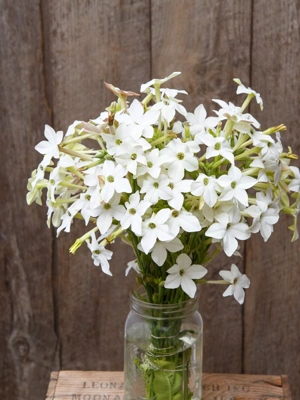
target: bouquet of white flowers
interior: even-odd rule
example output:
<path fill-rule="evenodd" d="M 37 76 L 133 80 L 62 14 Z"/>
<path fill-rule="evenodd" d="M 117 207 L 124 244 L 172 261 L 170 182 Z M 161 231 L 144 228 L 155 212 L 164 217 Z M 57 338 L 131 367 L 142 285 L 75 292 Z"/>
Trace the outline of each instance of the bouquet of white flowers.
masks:
<path fill-rule="evenodd" d="M 101 267 L 104 273 L 111 275 L 109 263 L 113 253 L 106 248 L 119 236 L 134 249 L 137 259 L 129 263 L 127 270 L 134 268 L 138 274 L 138 282 L 148 287 L 145 277 L 152 276 L 167 289 L 182 288 L 177 292 L 193 297 L 196 291 L 195 282 L 231 284 L 223 295 L 232 295 L 242 304 L 244 300 L 244 288 L 249 287 L 249 281 L 233 264 L 230 271 L 220 271 L 223 281 L 207 281 L 202 279 L 207 271 L 204 266 L 223 249 L 228 257 L 238 253 L 238 240 L 246 240 L 254 233 L 260 232 L 266 242 L 269 238 L 281 212 L 294 216 L 294 223 L 289 228 L 294 232 L 292 241 L 298 238 L 296 223 L 299 206 L 300 173 L 298 168 L 290 165 L 290 160 L 299 158 L 290 151 L 284 153 L 279 132 L 287 129 L 281 125 L 262 131 L 259 123 L 251 114 L 243 112 L 254 97 L 262 109 L 264 105 L 259 94 L 236 79 L 238 94 L 248 94 L 241 108 L 221 100 L 212 100 L 220 106 L 214 117 L 208 117 L 203 104 L 199 105 L 193 113 L 187 112 L 177 94 L 187 94 L 185 90 L 162 89 L 161 85 L 180 73 L 176 72 L 163 79 L 154 79 L 141 86 L 141 92 L 147 94 L 141 102 L 136 99 L 129 105 L 126 98 L 138 94 L 121 90 L 110 84 L 105 84 L 118 98 L 97 118 L 88 122 L 76 121 L 69 127 L 64 137 L 61 131 L 56 133 L 49 125 L 44 126 L 46 141 L 40 142 L 35 149 L 45 156 L 28 181 L 27 203 L 41 203 L 42 189 L 47 188 L 48 223 L 58 227 L 57 235 L 63 230 L 69 232 L 74 218 L 83 219 L 86 225 L 95 225 L 70 248 L 73 254 L 85 241 L 92 254 L 94 264 Z M 95 141 L 95 149 L 82 144 L 87 138 Z M 148 301 L 155 302 L 155 294 L 150 289 Z M 185 118 L 184 122 L 175 119 L 177 112 Z M 165 290 L 165 301 L 172 295 Z M 53 159 L 58 160 L 55 166 Z"/>
<path fill-rule="evenodd" d="M 209 283 L 229 285 L 223 296 L 233 295 L 240 304 L 244 303 L 244 289 L 249 287 L 250 281 L 233 263 L 230 270 L 220 272 L 222 280 L 211 281 L 203 279 L 207 272 L 206 265 L 222 250 L 229 257 L 238 254 L 239 240 L 245 240 L 255 233 L 260 233 L 264 240 L 268 240 L 281 213 L 290 214 L 294 219 L 291 228 L 294 241 L 298 236 L 296 224 L 299 207 L 300 172 L 298 168 L 290 165 L 290 160 L 299 158 L 289 149 L 284 153 L 279 133 L 287 128 L 281 125 L 262 130 L 258 121 L 245 110 L 253 98 L 263 109 L 263 102 L 259 94 L 236 79 L 238 94 L 247 94 L 241 107 L 221 100 L 213 100 L 220 108 L 209 118 L 202 103 L 192 113 L 186 111 L 177 95 L 187 95 L 186 91 L 164 88 L 160 86 L 180 73 L 176 72 L 163 79 L 154 79 L 141 86 L 141 93 L 146 94 L 141 102 L 135 98 L 130 104 L 126 98 L 140 94 L 121 90 L 110 84 L 105 84 L 118 98 L 97 118 L 88 122 L 76 121 L 69 127 L 65 135 L 60 131 L 56 133 L 49 125 L 44 128 L 47 141 L 40 142 L 35 149 L 45 156 L 29 180 L 27 202 L 42 204 L 42 189 L 47 189 L 48 227 L 52 223 L 57 229 L 58 236 L 62 230 L 69 232 L 74 219 L 82 219 L 89 228 L 88 232 L 76 241 L 70 250 L 73 254 L 86 241 L 96 266 L 100 265 L 104 273 L 111 275 L 109 262 L 113 254 L 107 247 L 120 237 L 133 248 L 136 258 L 127 265 L 126 274 L 132 267 L 137 273 L 137 282 L 145 288 L 145 301 L 158 304 L 180 303 L 195 296 L 197 283 L 205 284 Z M 93 149 L 84 143 L 86 139 L 94 141 Z"/>

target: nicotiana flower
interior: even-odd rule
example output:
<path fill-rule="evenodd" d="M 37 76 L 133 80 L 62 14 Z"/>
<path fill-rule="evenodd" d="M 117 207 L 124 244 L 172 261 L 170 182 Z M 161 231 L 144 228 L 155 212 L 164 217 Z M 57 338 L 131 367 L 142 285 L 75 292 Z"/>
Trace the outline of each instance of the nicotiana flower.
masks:
<path fill-rule="evenodd" d="M 143 222 L 142 231 L 142 235 L 143 235 L 142 239 L 140 243 L 145 254 L 148 254 L 155 244 L 157 239 L 161 241 L 171 241 L 175 236 L 170 232 L 170 228 L 167 224 L 167 219 L 168 221 L 171 211 L 168 209 L 162 209 L 156 214 L 153 213 L 151 217 Z"/>
<path fill-rule="evenodd" d="M 219 120 L 217 117 L 208 117 L 207 119 L 207 113 L 203 105 L 204 104 L 201 104 L 195 108 L 194 113 L 187 113 L 187 121 L 189 122 L 190 126 L 190 133 L 193 135 L 204 133 L 206 132 L 206 129 L 213 128 L 218 124 Z M 197 143 L 201 144 L 202 143 L 197 141 Z"/>
<path fill-rule="evenodd" d="M 47 165 L 52 157 L 59 159 L 59 150 L 58 145 L 62 142 L 63 136 L 63 132 L 61 131 L 55 132 L 53 128 L 48 125 L 45 125 L 45 129 L 44 134 L 47 140 L 48 141 L 42 141 L 34 147 L 40 153 L 44 155 L 46 155 Z"/>
<path fill-rule="evenodd" d="M 135 272 L 140 273 L 140 272 L 137 260 L 135 260 L 137 259 L 133 260 L 127 263 L 127 267 L 125 271 L 125 276 L 129 276 L 128 275 L 131 269 L 135 270 Z"/>
<path fill-rule="evenodd" d="M 142 200 L 141 202 L 139 192 L 134 192 L 136 193 L 131 194 L 128 201 L 125 203 L 126 211 L 124 215 L 121 220 L 121 225 L 124 230 L 130 227 L 136 235 L 141 236 L 142 234 L 142 218 L 146 211 L 151 205 L 150 201 Z"/>
<path fill-rule="evenodd" d="M 258 129 L 260 127 L 260 123 L 250 114 L 242 114 L 242 108 L 236 106 L 232 103 L 227 104 L 226 102 L 221 100 L 213 99 L 213 101 L 220 105 L 221 109 L 217 111 L 214 111 L 218 116 L 220 120 L 228 119 L 232 121 L 237 123 L 242 122 L 247 123 L 252 125 L 256 128 Z"/>
<path fill-rule="evenodd" d="M 142 175 L 148 174 L 152 176 L 154 178 L 158 178 L 161 172 L 161 166 L 165 161 L 165 157 L 161 156 L 159 149 L 156 148 L 148 152 L 145 152 L 144 155 L 146 159 L 146 163 L 142 163 L 137 166 L 137 170 L 136 175 L 138 177 Z"/>
<path fill-rule="evenodd" d="M 183 180 L 179 177 L 175 178 L 177 179 L 170 179 L 170 181 L 168 185 L 170 188 L 172 192 L 172 198 L 168 200 L 167 200 L 169 205 L 173 208 L 177 210 L 181 209 L 184 202 L 184 195 L 181 193 L 186 193 L 190 192 L 191 188 L 192 181 L 188 179 L 183 179 Z"/>
<path fill-rule="evenodd" d="M 252 94 L 256 99 L 258 105 L 259 104 L 262 111 L 263 109 L 263 101 L 260 94 L 255 91 L 249 87 L 247 88 L 243 85 L 240 79 L 237 78 L 233 80 L 239 85 L 236 93 L 239 94 L 244 93 L 250 95 L 248 94 Z"/>
<path fill-rule="evenodd" d="M 292 179 L 289 185 L 289 188 L 291 191 L 298 192 L 300 191 L 300 172 L 298 167 L 295 167 L 291 166 L 290 169 L 292 172 L 294 176 L 294 179 Z"/>
<path fill-rule="evenodd" d="M 261 192 L 256 193 L 256 200 L 257 206 L 253 205 L 246 210 L 254 218 L 252 226 L 249 228 L 249 232 L 255 233 L 260 232 L 265 242 L 268 240 L 274 230 L 273 225 L 277 223 L 279 219 L 279 215 L 280 209 L 277 204 L 273 200 L 273 196 L 271 188 L 269 188 L 265 195 Z"/>
<path fill-rule="evenodd" d="M 218 200 L 225 201 L 235 199 L 244 206 L 248 206 L 248 195 L 246 190 L 253 186 L 258 182 L 255 178 L 248 176 L 243 175 L 240 169 L 233 165 L 232 165 L 228 172 L 228 175 L 221 175 L 218 179 L 218 184 L 224 188 Z"/>
<path fill-rule="evenodd" d="M 141 194 L 145 193 L 144 200 L 148 201 L 152 204 L 156 204 L 160 199 L 167 200 L 172 199 L 172 192 L 169 186 L 170 181 L 166 174 L 162 174 L 157 178 L 153 178 L 150 176 L 148 176 L 141 181 L 141 188 L 140 192 Z"/>
<path fill-rule="evenodd" d="M 159 79 L 153 79 L 148 82 L 144 84 L 142 84 L 140 89 L 141 93 L 147 93 L 150 91 L 150 87 L 158 84 L 159 85 L 160 85 L 173 78 L 181 74 L 181 72 L 173 72 L 173 73 L 166 77 L 167 78 Z"/>
<path fill-rule="evenodd" d="M 153 105 L 152 109 L 155 110 L 160 110 L 161 112 L 162 117 L 169 123 L 172 121 L 175 115 L 176 111 L 180 113 L 181 115 L 186 116 L 186 110 L 183 106 L 178 103 L 181 102 L 177 99 L 175 99 L 175 97 L 178 93 L 182 93 L 186 94 L 188 93 L 182 90 L 166 89 L 162 89 L 163 95 L 161 101 Z"/>
<path fill-rule="evenodd" d="M 127 171 L 133 173 L 131 174 L 136 175 L 138 165 L 146 165 L 146 157 L 144 156 L 144 152 L 141 146 L 132 147 L 131 151 L 115 157 L 115 161 L 116 160 L 118 164 L 122 165 Z"/>
<path fill-rule="evenodd" d="M 201 265 L 193 264 L 191 259 L 188 255 L 183 253 L 177 257 L 176 262 L 171 268 L 167 270 L 168 275 L 164 284 L 164 287 L 168 289 L 173 289 L 177 288 L 181 286 L 184 292 L 188 294 L 188 296 L 192 298 L 195 296 L 197 288 L 195 283 L 192 279 L 200 279 L 207 273 L 207 269 Z"/>
<path fill-rule="evenodd" d="M 171 253 L 177 252 L 183 249 L 184 247 L 179 238 L 175 237 L 173 240 L 169 241 L 161 241 L 157 240 L 151 252 L 151 257 L 155 263 L 159 266 L 162 266 L 165 262 L 167 258 L 167 250 Z"/>
<path fill-rule="evenodd" d="M 118 221 L 121 221 L 126 211 L 125 210 L 124 206 L 119 204 L 120 202 L 120 195 L 116 194 L 107 202 L 103 202 L 96 208 L 92 210 L 91 214 L 93 217 L 97 217 L 97 226 L 101 233 L 104 234 L 108 231 L 112 223 L 114 218 Z"/>
<path fill-rule="evenodd" d="M 92 259 L 94 260 L 94 264 L 98 266 L 100 265 L 103 272 L 108 275 L 112 276 L 108 260 L 110 260 L 112 257 L 113 252 L 100 245 L 96 237 L 94 232 L 92 232 L 91 237 L 91 241 L 87 241 L 87 245 L 90 250 L 92 254 Z"/>
<path fill-rule="evenodd" d="M 206 153 L 206 159 L 207 159 L 221 155 L 221 156 L 230 161 L 231 164 L 234 164 L 234 156 L 232 150 L 228 141 L 222 136 L 214 137 L 214 136 L 210 134 L 206 134 L 201 137 L 202 144 L 203 143 L 207 146 Z"/>
<path fill-rule="evenodd" d="M 231 264 L 231 271 L 229 271 L 223 270 L 219 273 L 224 280 L 231 284 L 226 290 L 223 294 L 224 297 L 228 296 L 233 295 L 236 300 L 241 304 L 245 303 L 244 302 L 245 292 L 244 294 L 244 289 L 249 288 L 250 284 L 250 280 L 249 279 L 245 274 L 241 274 L 241 273 L 235 264 Z"/>
<path fill-rule="evenodd" d="M 152 138 L 154 130 L 152 125 L 156 123 L 159 115 L 159 111 L 151 109 L 144 113 L 144 109 L 141 103 L 135 98 L 127 110 L 126 109 L 127 113 L 121 112 L 123 113 L 118 113 L 115 117 L 116 120 L 121 123 L 123 122 L 125 125 L 129 125 L 132 129 L 136 129 L 139 136 L 143 136 L 147 138 Z"/>
<path fill-rule="evenodd" d="M 132 189 L 130 184 L 127 178 L 124 178 L 127 172 L 121 165 L 117 164 L 110 160 L 106 160 L 103 165 L 102 171 L 102 175 L 104 179 L 104 185 L 101 192 L 104 202 L 108 202 L 113 196 L 115 192 L 120 193 L 124 192 L 127 193 L 131 193 Z"/>
<path fill-rule="evenodd" d="M 197 217 L 183 208 L 180 211 L 176 210 L 174 210 L 171 212 L 168 224 L 170 226 L 170 230 L 175 237 L 179 234 L 181 228 L 186 232 L 198 232 L 201 230 L 201 226 Z"/>
<path fill-rule="evenodd" d="M 197 159 L 190 150 L 189 146 L 185 143 L 184 143 L 179 139 L 173 139 L 161 152 L 161 154 L 167 156 L 167 160 L 165 164 L 168 169 L 168 175 L 173 179 L 182 179 L 184 176 L 184 171 L 195 171 L 198 167 L 198 163 Z"/>
<path fill-rule="evenodd" d="M 222 213 L 214 217 L 218 221 L 212 224 L 208 229 L 205 234 L 207 236 L 221 241 L 225 252 L 228 257 L 231 257 L 238 247 L 238 241 L 235 239 L 244 240 L 248 239 L 251 235 L 248 230 L 249 226 L 245 223 L 241 222 L 241 216 L 240 211 L 237 207 L 233 207 L 228 213 Z"/>
<path fill-rule="evenodd" d="M 213 207 L 216 203 L 218 199 L 218 195 L 217 192 L 221 192 L 222 189 L 218 183 L 218 180 L 214 177 L 216 176 L 208 176 L 206 175 L 201 173 L 196 180 L 197 181 L 192 182 L 191 189 L 191 193 L 196 196 L 203 196 L 204 201 L 206 202 L 209 207 Z"/>

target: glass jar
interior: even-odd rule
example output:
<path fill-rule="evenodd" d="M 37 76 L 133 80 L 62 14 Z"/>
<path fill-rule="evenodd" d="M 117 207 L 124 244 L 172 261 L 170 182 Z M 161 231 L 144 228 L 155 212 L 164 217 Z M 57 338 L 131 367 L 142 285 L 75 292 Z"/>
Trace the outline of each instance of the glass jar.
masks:
<path fill-rule="evenodd" d="M 124 366 L 125 400 L 200 400 L 202 388 L 202 358 L 203 336 L 203 322 L 198 310 L 198 297 L 176 304 L 154 304 L 145 302 L 138 297 L 136 292 L 131 292 L 130 303 L 131 310 L 127 318 L 125 326 L 125 351 Z"/>

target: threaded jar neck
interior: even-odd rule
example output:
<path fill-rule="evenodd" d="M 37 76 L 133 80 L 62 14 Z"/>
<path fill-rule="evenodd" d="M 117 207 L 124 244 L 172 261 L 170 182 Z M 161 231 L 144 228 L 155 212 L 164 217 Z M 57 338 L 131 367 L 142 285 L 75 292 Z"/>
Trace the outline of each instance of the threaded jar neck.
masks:
<path fill-rule="evenodd" d="M 142 300 L 142 298 L 146 298 L 144 288 L 141 286 L 137 286 L 131 291 L 130 296 L 130 306 L 131 310 L 143 317 L 147 319 L 158 319 L 162 320 L 175 319 L 181 319 L 193 314 L 198 308 L 198 295 L 197 292 L 195 297 L 179 303 L 169 304 L 162 304 L 150 303 L 146 301 Z"/>

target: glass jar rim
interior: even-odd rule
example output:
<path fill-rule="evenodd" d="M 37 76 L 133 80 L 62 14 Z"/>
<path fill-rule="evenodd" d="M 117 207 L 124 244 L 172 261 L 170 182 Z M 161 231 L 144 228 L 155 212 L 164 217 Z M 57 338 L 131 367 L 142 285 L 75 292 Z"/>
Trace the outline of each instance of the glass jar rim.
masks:
<path fill-rule="evenodd" d="M 147 318 L 156 318 L 158 317 L 153 317 L 150 313 L 151 310 L 161 310 L 160 319 L 182 318 L 183 316 L 187 316 L 194 313 L 198 308 L 198 291 L 194 298 L 190 298 L 187 300 L 177 303 L 164 304 L 150 303 L 138 297 L 136 294 L 139 290 L 146 292 L 143 286 L 138 284 L 131 290 L 130 295 L 130 305 L 132 310 L 137 313 Z"/>

